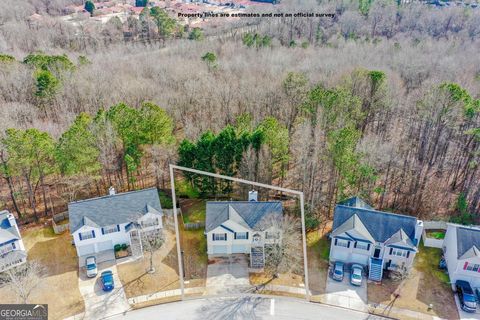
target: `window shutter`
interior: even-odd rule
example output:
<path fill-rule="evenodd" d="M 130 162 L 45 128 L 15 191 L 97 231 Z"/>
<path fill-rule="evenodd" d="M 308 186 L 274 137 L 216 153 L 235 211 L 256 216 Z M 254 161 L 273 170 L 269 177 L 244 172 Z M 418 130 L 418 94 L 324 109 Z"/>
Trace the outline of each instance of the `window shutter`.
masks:
<path fill-rule="evenodd" d="M 224 241 L 227 241 L 227 233 L 223 234 L 225 235 L 225 237 Z"/>
<path fill-rule="evenodd" d="M 246 232 L 246 239 L 249 239 L 249 232 Z"/>
<path fill-rule="evenodd" d="M 468 265 L 468 262 L 465 262 L 463 269 L 466 270 Z"/>
<path fill-rule="evenodd" d="M 354 243 L 354 248 L 358 247 L 357 246 L 357 242 Z"/>
<path fill-rule="evenodd" d="M 117 223 L 117 231 L 120 231 L 120 227 Z"/>
<path fill-rule="evenodd" d="M 371 250 L 370 249 L 370 244 L 368 244 L 367 247 L 367 251 Z"/>
<path fill-rule="evenodd" d="M 337 243 L 338 239 L 336 237 L 335 240 L 334 244 L 337 245 Z"/>
<path fill-rule="evenodd" d="M 235 231 L 234 235 L 234 239 L 237 239 L 237 233 Z"/>
<path fill-rule="evenodd" d="M 410 252 L 411 251 L 407 251 L 406 259 L 407 258 L 409 258 Z"/>
<path fill-rule="evenodd" d="M 347 244 L 347 248 L 351 247 L 350 246 L 350 241 L 348 241 Z"/>
<path fill-rule="evenodd" d="M 82 240 L 82 235 L 83 234 L 79 233 L 79 239 Z"/>
<path fill-rule="evenodd" d="M 391 255 L 393 251 L 393 248 L 390 248 L 389 254 Z"/>
<path fill-rule="evenodd" d="M 16 249 L 16 247 L 15 242 L 12 242 L 12 248 L 15 249 Z"/>
<path fill-rule="evenodd" d="M 216 234 L 212 233 L 212 241 L 215 241 L 215 235 Z"/>
<path fill-rule="evenodd" d="M 103 236 L 105 233 L 104 232 L 104 228 L 102 226 L 101 231 Z"/>
<path fill-rule="evenodd" d="M 96 231 L 92 230 L 92 235 L 94 239 L 95 237 L 95 232 Z"/>

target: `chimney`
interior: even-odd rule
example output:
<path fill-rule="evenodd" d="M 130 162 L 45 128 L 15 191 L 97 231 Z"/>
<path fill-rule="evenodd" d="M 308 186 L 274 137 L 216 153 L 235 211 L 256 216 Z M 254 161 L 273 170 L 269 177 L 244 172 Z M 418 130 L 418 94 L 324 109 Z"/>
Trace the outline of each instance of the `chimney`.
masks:
<path fill-rule="evenodd" d="M 115 188 L 112 186 L 111 186 L 108 191 L 109 191 L 109 195 L 112 196 L 116 194 Z"/>
<path fill-rule="evenodd" d="M 252 191 L 249 191 L 248 197 L 248 201 L 258 201 L 258 192 L 254 190 L 250 190 Z"/>

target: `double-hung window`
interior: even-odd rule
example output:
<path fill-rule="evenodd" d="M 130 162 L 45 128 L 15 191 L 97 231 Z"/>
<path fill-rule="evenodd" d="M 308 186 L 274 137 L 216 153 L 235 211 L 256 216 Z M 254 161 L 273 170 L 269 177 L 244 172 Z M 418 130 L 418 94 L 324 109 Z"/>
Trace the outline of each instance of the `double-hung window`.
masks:
<path fill-rule="evenodd" d="M 365 242 L 357 241 L 355 244 L 355 248 L 357 249 L 364 250 L 368 250 L 370 249 L 370 245 L 369 244 Z"/>
<path fill-rule="evenodd" d="M 248 239 L 248 232 L 235 232 L 234 237 L 234 239 L 239 240 L 243 240 Z"/>
<path fill-rule="evenodd" d="M 390 256 L 391 255 L 405 257 L 407 257 L 407 253 L 408 251 L 395 248 L 391 248 Z"/>
<path fill-rule="evenodd" d="M 335 245 L 337 246 L 344 247 L 348 248 L 350 245 L 350 241 L 341 239 L 336 238 L 338 239 L 335 239 Z"/>
<path fill-rule="evenodd" d="M 108 234 L 120 231 L 119 225 L 110 225 L 112 226 L 107 226 L 102 228 L 102 234 Z"/>
<path fill-rule="evenodd" d="M 214 233 L 213 236 L 213 241 L 226 241 L 227 237 L 226 233 Z"/>
<path fill-rule="evenodd" d="M 90 231 L 84 232 L 79 233 L 79 236 L 80 240 L 85 240 L 93 238 L 95 238 L 95 234 L 94 230 Z"/>

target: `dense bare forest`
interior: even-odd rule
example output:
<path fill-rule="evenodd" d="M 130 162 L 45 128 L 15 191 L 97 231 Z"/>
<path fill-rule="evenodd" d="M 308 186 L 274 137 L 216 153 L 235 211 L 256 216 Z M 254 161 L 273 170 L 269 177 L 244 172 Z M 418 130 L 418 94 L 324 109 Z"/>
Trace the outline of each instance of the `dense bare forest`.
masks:
<path fill-rule="evenodd" d="M 110 183 L 124 190 L 152 185 L 165 186 L 168 162 L 178 161 L 201 168 L 300 189 L 305 192 L 311 218 L 328 217 L 335 203 L 346 196 L 360 194 L 379 208 L 395 210 L 419 216 L 452 219 L 465 223 L 478 222 L 480 207 L 480 10 L 457 8 L 437 8 L 415 3 L 399 6 L 391 1 L 375 1 L 366 8 L 356 2 L 286 2 L 274 9 L 278 11 L 335 13 L 335 17 L 312 18 L 242 19 L 238 24 L 203 30 L 205 37 L 188 40 L 188 29 L 174 28 L 167 34 L 161 30 L 156 17 L 148 14 L 139 20 L 113 21 L 100 25 L 86 23 L 80 30 L 57 19 L 63 7 L 72 1 L 9 1 L 0 2 L 0 84 L 2 205 L 17 212 L 25 221 L 60 210 L 71 200 L 104 193 Z M 243 146 L 233 150 L 232 157 L 224 160 L 218 154 L 228 151 L 225 141 Z M 33 23 L 27 18 L 35 12 L 49 18 Z M 202 184 L 190 177 L 197 186 Z"/>

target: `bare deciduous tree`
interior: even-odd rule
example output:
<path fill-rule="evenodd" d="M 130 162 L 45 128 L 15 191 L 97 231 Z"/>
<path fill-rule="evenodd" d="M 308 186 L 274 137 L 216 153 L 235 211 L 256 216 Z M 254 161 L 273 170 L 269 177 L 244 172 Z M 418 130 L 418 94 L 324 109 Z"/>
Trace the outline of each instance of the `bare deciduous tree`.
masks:
<path fill-rule="evenodd" d="M 148 273 L 155 273 L 154 261 L 153 260 L 155 252 L 160 249 L 163 245 L 165 241 L 164 236 L 161 230 L 140 230 L 142 246 L 144 251 L 148 252 L 149 256 L 149 268 Z"/>
<path fill-rule="evenodd" d="M 27 262 L 19 266 L 10 269 L 1 274 L 0 275 L 0 283 L 3 284 L 8 285 L 10 289 L 14 292 L 18 299 L 24 304 L 28 303 L 29 298 L 34 290 L 39 286 L 41 282 L 41 278 L 44 272 L 44 267 L 35 261 L 27 261 Z"/>

